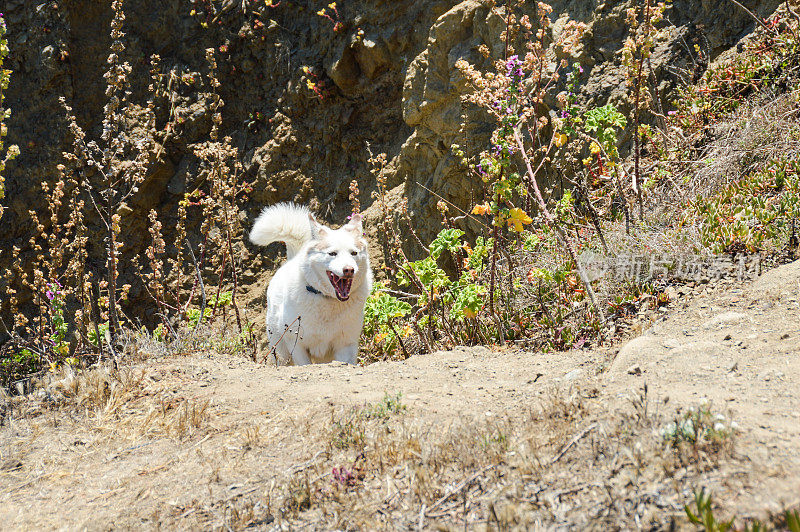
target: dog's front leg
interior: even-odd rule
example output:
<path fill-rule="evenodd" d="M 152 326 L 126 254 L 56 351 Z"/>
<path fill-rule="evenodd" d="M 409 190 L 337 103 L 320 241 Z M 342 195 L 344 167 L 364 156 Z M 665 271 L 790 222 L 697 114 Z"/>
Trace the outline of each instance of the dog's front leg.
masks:
<path fill-rule="evenodd" d="M 295 366 L 306 365 L 311 364 L 310 356 L 307 350 L 298 345 L 294 347 L 291 353 L 292 361 Z"/>
<path fill-rule="evenodd" d="M 353 365 L 355 365 L 358 351 L 358 344 L 352 344 L 339 349 L 334 353 L 334 359 L 338 361 Z"/>

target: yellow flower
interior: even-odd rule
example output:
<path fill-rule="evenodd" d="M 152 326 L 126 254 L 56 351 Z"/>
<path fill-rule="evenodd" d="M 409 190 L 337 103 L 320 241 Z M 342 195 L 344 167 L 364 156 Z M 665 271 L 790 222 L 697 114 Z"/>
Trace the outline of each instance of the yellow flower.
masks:
<path fill-rule="evenodd" d="M 409 337 L 413 332 L 411 325 L 405 325 L 402 330 L 401 332 L 401 336 L 405 337 Z"/>
<path fill-rule="evenodd" d="M 513 230 L 516 232 L 522 232 L 524 227 L 522 226 L 532 223 L 532 219 L 520 208 L 512 208 L 509 213 L 509 217 L 506 221 L 510 229 L 513 225 Z"/>
<path fill-rule="evenodd" d="M 555 135 L 555 146 L 560 147 L 567 143 L 568 139 L 567 135 L 563 133 L 562 133 Z"/>
<path fill-rule="evenodd" d="M 484 203 L 484 204 L 475 205 L 475 206 L 472 211 L 472 214 L 479 215 L 484 215 L 488 213 L 490 209 L 488 203 Z"/>
<path fill-rule="evenodd" d="M 310 72 L 310 68 L 308 66 L 304 66 L 303 65 L 302 70 L 305 74 L 309 74 Z"/>
<path fill-rule="evenodd" d="M 335 10 L 336 8 L 336 2 L 331 2 L 333 3 L 328 4 L 328 7 Z"/>
<path fill-rule="evenodd" d="M 591 147 L 590 145 L 590 150 L 593 155 L 600 153 L 601 149 L 601 148 L 597 142 L 592 142 Z"/>
<path fill-rule="evenodd" d="M 315 84 L 310 80 L 306 80 L 306 82 L 308 89 L 313 91 L 315 88 Z"/>
<path fill-rule="evenodd" d="M 325 11 L 324 9 L 321 9 L 315 13 L 320 16 L 324 16 L 325 15 Z"/>

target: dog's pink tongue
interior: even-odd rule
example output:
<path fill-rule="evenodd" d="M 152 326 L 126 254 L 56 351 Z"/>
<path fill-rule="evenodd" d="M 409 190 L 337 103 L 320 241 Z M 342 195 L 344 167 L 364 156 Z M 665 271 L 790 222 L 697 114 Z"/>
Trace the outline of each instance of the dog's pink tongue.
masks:
<path fill-rule="evenodd" d="M 352 278 L 342 278 L 331 272 L 328 273 L 331 283 L 334 287 L 338 298 L 343 301 L 348 299 L 350 292 L 352 284 Z"/>
<path fill-rule="evenodd" d="M 342 298 L 348 298 L 350 293 L 352 283 L 352 279 L 343 279 L 341 277 L 337 285 L 337 290 Z"/>

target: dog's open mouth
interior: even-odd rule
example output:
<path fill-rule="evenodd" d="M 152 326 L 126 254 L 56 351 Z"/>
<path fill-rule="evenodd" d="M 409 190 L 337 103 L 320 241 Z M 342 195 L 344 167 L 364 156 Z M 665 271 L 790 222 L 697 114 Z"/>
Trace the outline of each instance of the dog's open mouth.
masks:
<path fill-rule="evenodd" d="M 330 281 L 335 290 L 337 298 L 341 301 L 346 301 L 349 299 L 353 278 L 351 277 L 341 277 L 327 270 L 327 274 Z"/>

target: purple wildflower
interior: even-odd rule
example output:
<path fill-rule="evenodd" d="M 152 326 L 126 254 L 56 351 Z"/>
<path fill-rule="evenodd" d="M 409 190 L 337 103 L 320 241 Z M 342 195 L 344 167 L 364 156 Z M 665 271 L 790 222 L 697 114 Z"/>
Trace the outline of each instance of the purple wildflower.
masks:
<path fill-rule="evenodd" d="M 334 480 L 346 486 L 351 486 L 355 484 L 356 478 L 354 474 L 350 471 L 344 467 L 334 467 L 332 470 L 332 475 L 334 478 Z"/>
<path fill-rule="evenodd" d="M 512 76 L 517 78 L 521 78 L 523 74 L 521 66 L 523 65 L 519 59 L 518 55 L 514 55 L 508 58 L 506 63 L 507 71 L 507 76 Z"/>
<path fill-rule="evenodd" d="M 570 112 L 567 110 L 563 110 L 561 113 L 561 118 L 564 119 L 570 117 Z"/>
<path fill-rule="evenodd" d="M 54 294 L 51 290 L 47 290 L 45 293 L 46 296 L 48 300 L 52 301 L 53 300 L 55 296 Z"/>
<path fill-rule="evenodd" d="M 579 65 L 578 68 L 579 73 L 583 73 L 584 71 L 583 67 Z"/>

